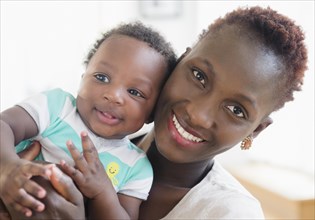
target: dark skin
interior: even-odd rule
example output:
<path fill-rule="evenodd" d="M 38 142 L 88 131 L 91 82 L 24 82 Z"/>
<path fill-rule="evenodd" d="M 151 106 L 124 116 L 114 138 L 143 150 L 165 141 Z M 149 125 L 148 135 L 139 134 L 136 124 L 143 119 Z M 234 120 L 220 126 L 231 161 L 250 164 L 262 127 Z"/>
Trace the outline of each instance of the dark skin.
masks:
<path fill-rule="evenodd" d="M 33 160 L 40 152 L 40 146 L 38 142 L 33 142 L 31 146 L 18 154 L 19 156 L 20 157 L 26 160 Z M 11 220 L 10 214 L 9 213 L 4 203 L 0 199 L 0 219 L 3 220 Z M 18 214 L 20 213 L 16 213 L 16 215 Z"/>
<path fill-rule="evenodd" d="M 74 204 L 66 200 L 58 193 L 56 191 L 53 187 L 49 181 L 40 176 L 32 177 L 32 180 L 44 187 L 47 191 L 46 197 L 41 200 L 45 205 L 47 207 L 44 211 L 40 212 L 34 212 L 31 219 L 36 219 L 42 220 L 47 219 L 84 219 L 84 205 L 82 195 L 79 201 L 78 199 Z M 7 210 L 11 213 L 12 220 L 17 219 L 19 220 L 24 219 L 30 219 L 30 218 L 23 215 L 22 213 L 14 211 L 9 205 Z M 73 193 L 77 195 L 80 195 L 80 193 Z"/>
<path fill-rule="evenodd" d="M 83 196 L 76 187 L 71 179 L 65 175 L 61 173 L 56 174 L 53 170 L 52 181 L 50 181 L 40 176 L 37 176 L 30 178 L 35 182 L 42 186 L 47 192 L 46 196 L 41 201 L 47 208 L 41 212 L 34 212 L 31 218 L 24 215 L 22 213 L 15 210 L 11 206 L 6 207 L 0 199 L 0 220 L 29 219 L 39 220 L 50 219 L 85 219 L 84 206 Z M 39 142 L 34 142 L 30 147 L 19 153 L 20 157 L 27 160 L 32 160 L 39 154 L 41 146 L 40 146 Z M 38 161 L 37 164 L 46 164 L 46 162 L 42 162 Z"/>
<path fill-rule="evenodd" d="M 1 149 L 1 176 L 0 181 L 2 186 L 0 189 L 1 199 L 12 207 L 28 216 L 32 214 L 31 210 L 40 211 L 44 210 L 45 207 L 43 203 L 34 199 L 37 198 L 41 199 L 45 197 L 46 193 L 44 189 L 34 182 L 29 180 L 33 176 L 41 176 L 49 178 L 51 174 L 49 167 L 34 163 L 24 159 L 20 159 L 18 155 L 15 153 L 14 146 L 25 138 L 28 138 L 37 133 L 37 128 L 33 120 L 22 108 L 14 107 L 9 115 L 6 111 L 1 113 L 1 146 L 8 146 L 13 145 L 12 149 L 9 148 Z M 21 203 L 17 202 L 14 198 L 21 198 L 21 194 L 25 196 L 22 202 L 26 203 L 31 209 L 30 209 L 23 207 Z M 29 125 L 28 129 L 24 128 L 18 124 L 23 121 L 25 125 Z M 16 117 L 12 118 L 9 116 L 12 112 Z M 5 181 L 5 178 L 9 179 L 11 181 Z M 24 189 L 19 190 L 22 185 Z M 4 190 L 8 188 L 12 190 Z M 19 131 L 24 130 L 23 133 Z M 9 195 L 13 193 L 13 196 Z"/>
<path fill-rule="evenodd" d="M 258 41 L 247 41 L 251 31 L 232 26 L 226 26 L 215 35 L 206 37 L 191 49 L 187 50 L 168 80 L 159 98 L 156 110 L 154 131 L 147 135 L 139 144 L 144 149 L 148 149 L 147 154 L 152 164 L 154 171 L 154 180 L 148 200 L 141 203 L 139 219 L 159 219 L 165 217 L 187 193 L 192 188 L 198 184 L 211 169 L 215 156 L 230 149 L 246 137 L 250 135 L 255 137 L 273 122 L 268 115 L 274 110 L 278 100 L 274 96 L 276 84 L 280 74 L 284 69 L 279 57 Z"/>
<path fill-rule="evenodd" d="M 247 41 L 246 37 L 239 35 L 237 28 L 228 26 L 215 36 L 204 39 L 197 44 L 193 49 L 186 52 L 168 80 L 160 96 L 156 111 L 154 133 L 142 145 L 145 149 L 155 140 L 148 151 L 148 155 L 154 170 L 154 183 L 148 199 L 142 203 L 140 210 L 140 219 L 159 219 L 166 216 L 187 193 L 193 187 L 200 181 L 209 170 L 215 156 L 231 148 L 248 135 L 255 137 L 273 121 L 267 116 L 272 112 L 277 100 L 273 98 L 272 79 L 277 78 L 282 66 L 279 62 L 279 58 L 256 42 L 252 44 Z M 177 127 L 179 122 L 181 129 Z"/>
<path fill-rule="evenodd" d="M 164 176 L 162 172 L 158 171 L 159 169 L 163 169 L 164 165 L 170 163 L 167 159 L 158 153 L 156 146 L 154 142 L 152 142 L 147 154 L 150 161 L 154 166 L 153 167 L 154 172 L 160 174 L 155 176 L 155 180 L 152 187 L 150 192 L 149 197 L 155 199 L 150 199 L 142 204 L 141 209 L 142 215 L 147 215 L 150 217 L 161 216 L 161 213 L 166 213 L 170 212 L 173 207 L 187 194 L 192 187 L 199 183 L 210 170 L 213 164 L 213 160 L 206 160 L 199 163 L 191 164 L 178 164 L 174 163 L 173 166 L 177 168 L 172 170 L 169 176 L 167 175 Z M 185 174 L 191 178 L 186 178 L 181 174 Z M 204 170 L 198 168 L 200 167 L 204 167 Z M 139 143 L 139 145 L 144 145 L 144 143 Z M 190 167 L 194 167 L 194 169 L 190 169 Z M 153 209 L 149 208 L 151 207 L 156 207 Z M 145 210 L 149 210 L 148 214 Z M 195 172 L 194 173 L 195 169 L 199 172 Z M 178 172 L 179 169 L 182 172 Z M 140 217 L 144 219 L 146 218 Z"/>

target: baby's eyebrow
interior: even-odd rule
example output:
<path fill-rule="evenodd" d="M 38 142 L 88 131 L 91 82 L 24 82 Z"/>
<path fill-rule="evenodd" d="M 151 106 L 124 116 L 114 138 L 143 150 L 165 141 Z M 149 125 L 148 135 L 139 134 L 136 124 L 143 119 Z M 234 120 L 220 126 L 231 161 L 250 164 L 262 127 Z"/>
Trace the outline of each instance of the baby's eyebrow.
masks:
<path fill-rule="evenodd" d="M 149 96 L 151 94 L 154 87 L 154 82 L 151 81 L 153 80 L 141 78 L 139 77 L 140 78 L 136 78 L 132 81 L 137 85 L 140 85 L 136 87 L 143 89 L 142 90 L 144 89 L 146 91 L 142 91 L 146 93 L 145 94 Z"/>

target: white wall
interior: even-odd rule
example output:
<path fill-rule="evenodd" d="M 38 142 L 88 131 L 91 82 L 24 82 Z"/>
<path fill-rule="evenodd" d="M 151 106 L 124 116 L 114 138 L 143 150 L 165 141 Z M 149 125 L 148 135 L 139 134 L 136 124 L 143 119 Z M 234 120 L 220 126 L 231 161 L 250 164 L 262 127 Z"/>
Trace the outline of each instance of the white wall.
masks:
<path fill-rule="evenodd" d="M 122 22 L 139 20 L 158 29 L 171 42 L 178 53 L 182 53 L 188 44 L 189 46 L 195 37 L 195 31 L 188 31 L 193 29 L 195 23 L 193 15 L 195 4 L 188 2 L 182 4 L 182 10 L 179 16 L 161 19 L 141 16 L 139 12 L 139 1 L 38 1 L 1 1 L 1 111 L 13 105 L 18 101 L 34 93 L 53 87 L 62 87 L 75 94 L 80 81 L 80 77 L 84 70 L 82 62 L 88 50 L 101 33 Z"/>
<path fill-rule="evenodd" d="M 78 4 L 58 2 L 45 2 L 35 1 L 31 2 L 23 1 L 1 1 L 1 110 L 5 109 L 25 97 L 48 88 L 58 86 L 66 88 L 73 92 L 76 91 L 83 69 L 81 63 L 88 47 L 97 36 L 100 24 L 100 12 L 97 4 L 82 1 Z"/>
<path fill-rule="evenodd" d="M 254 158 L 314 173 L 314 1 L 172 1 L 155 2 L 157 8 L 166 7 L 167 11 L 162 11 L 151 17 L 145 17 L 140 12 L 140 3 L 136 1 L 1 1 L 1 110 L 8 108 L 24 98 L 30 95 L 52 87 L 61 87 L 75 94 L 80 81 L 80 76 L 84 70 L 82 63 L 83 59 L 91 45 L 101 32 L 105 31 L 119 23 L 125 21 L 139 20 L 156 28 L 171 41 L 178 54 L 184 52 L 185 48 L 193 43 L 202 29 L 207 27 L 213 20 L 240 6 L 253 5 L 269 6 L 291 17 L 305 30 L 307 44 L 309 51 L 309 69 L 306 75 L 303 91 L 296 94 L 296 100 L 285 107 L 274 115 L 274 124 L 258 137 L 254 142 L 253 148 L 248 152 L 240 151 L 238 147 L 220 157 L 223 162 L 238 162 Z M 169 16 L 170 10 L 175 4 L 175 9 L 181 8 L 177 16 Z M 158 14 L 166 12 L 166 16 L 158 17 Z"/>

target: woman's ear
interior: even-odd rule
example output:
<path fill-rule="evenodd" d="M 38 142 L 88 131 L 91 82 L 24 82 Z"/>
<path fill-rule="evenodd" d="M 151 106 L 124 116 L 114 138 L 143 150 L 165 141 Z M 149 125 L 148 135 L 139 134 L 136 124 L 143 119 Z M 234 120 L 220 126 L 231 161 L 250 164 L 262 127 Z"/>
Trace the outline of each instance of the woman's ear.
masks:
<path fill-rule="evenodd" d="M 257 137 L 260 133 L 262 131 L 267 128 L 267 127 L 273 123 L 273 122 L 272 118 L 268 116 L 269 117 L 267 117 L 261 121 L 261 122 L 258 126 L 254 131 L 253 134 L 253 138 Z"/>
<path fill-rule="evenodd" d="M 187 47 L 185 52 L 178 58 L 177 63 L 179 63 L 183 58 L 189 54 L 192 49 L 189 47 Z"/>

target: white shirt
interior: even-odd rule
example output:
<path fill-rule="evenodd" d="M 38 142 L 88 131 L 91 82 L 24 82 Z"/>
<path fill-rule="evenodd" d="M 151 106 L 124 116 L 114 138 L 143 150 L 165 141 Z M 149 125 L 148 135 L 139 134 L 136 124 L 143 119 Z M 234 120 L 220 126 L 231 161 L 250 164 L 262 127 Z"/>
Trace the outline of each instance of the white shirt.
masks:
<path fill-rule="evenodd" d="M 163 219 L 216 219 L 214 220 L 223 219 L 264 219 L 264 215 L 259 201 L 255 198 L 229 173 L 216 161 L 215 161 L 211 170 L 203 180 L 189 191 L 184 197 Z"/>

